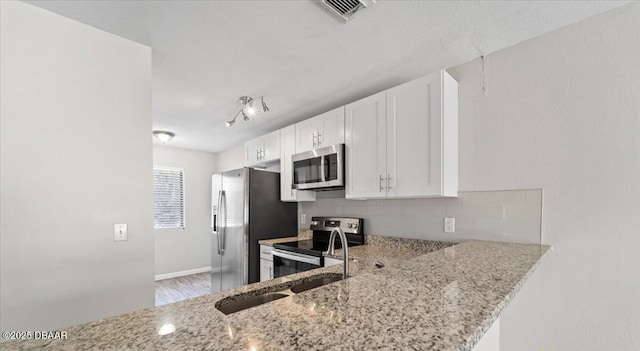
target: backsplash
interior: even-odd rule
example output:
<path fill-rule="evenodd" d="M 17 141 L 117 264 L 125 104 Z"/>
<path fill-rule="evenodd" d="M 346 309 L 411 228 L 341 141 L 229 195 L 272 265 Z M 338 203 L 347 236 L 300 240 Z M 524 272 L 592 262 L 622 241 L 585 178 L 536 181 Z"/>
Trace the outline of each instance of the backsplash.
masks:
<path fill-rule="evenodd" d="M 458 198 L 402 199 L 376 200 L 347 200 L 343 198 L 321 198 L 314 202 L 301 202 L 298 207 L 299 214 L 307 214 L 307 224 L 300 224 L 300 229 L 308 229 L 311 216 L 336 216 L 359 217 L 364 218 L 364 233 L 369 234 L 408 238 L 447 241 L 462 241 L 471 239 L 529 243 L 541 243 L 542 189 L 528 190 L 487 191 L 475 192 L 460 192 Z M 445 233 L 443 229 L 443 217 L 455 217 L 455 233 Z"/>

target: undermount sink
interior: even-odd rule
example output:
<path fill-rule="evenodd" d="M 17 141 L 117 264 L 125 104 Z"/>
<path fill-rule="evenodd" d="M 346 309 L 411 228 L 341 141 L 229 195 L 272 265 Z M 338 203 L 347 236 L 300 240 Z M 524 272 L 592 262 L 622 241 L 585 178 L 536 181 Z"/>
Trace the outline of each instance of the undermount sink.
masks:
<path fill-rule="evenodd" d="M 227 315 L 247 309 L 300 293 L 332 283 L 341 280 L 344 275 L 335 273 L 324 273 L 302 279 L 301 280 L 293 281 L 276 291 L 267 291 L 258 295 L 251 295 L 247 293 L 228 297 L 216 303 L 216 308 L 223 313 Z"/>
<path fill-rule="evenodd" d="M 247 297 L 237 301 L 229 302 L 220 306 L 215 307 L 226 315 L 241 311 L 242 310 L 257 306 L 286 297 L 291 295 L 283 293 L 267 293 L 260 295 Z"/>
<path fill-rule="evenodd" d="M 342 274 L 338 274 L 336 275 L 330 275 L 309 280 L 296 285 L 291 288 L 291 291 L 296 294 L 322 286 L 338 281 L 342 279 Z"/>

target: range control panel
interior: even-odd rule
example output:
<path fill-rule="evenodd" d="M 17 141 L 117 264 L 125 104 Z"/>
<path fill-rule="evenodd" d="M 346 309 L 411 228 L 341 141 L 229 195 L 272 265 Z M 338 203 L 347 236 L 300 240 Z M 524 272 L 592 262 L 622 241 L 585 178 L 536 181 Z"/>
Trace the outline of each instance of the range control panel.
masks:
<path fill-rule="evenodd" d="M 363 225 L 363 219 L 359 218 L 331 217 L 312 217 L 310 224 L 310 230 L 317 231 L 330 231 L 339 226 L 345 233 L 357 234 L 361 234 Z"/>

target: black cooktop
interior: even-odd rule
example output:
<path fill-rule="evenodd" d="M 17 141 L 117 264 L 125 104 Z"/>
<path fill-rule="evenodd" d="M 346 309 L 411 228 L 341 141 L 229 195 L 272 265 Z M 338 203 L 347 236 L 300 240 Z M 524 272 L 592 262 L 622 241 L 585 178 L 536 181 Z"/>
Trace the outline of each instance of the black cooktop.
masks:
<path fill-rule="evenodd" d="M 322 253 L 328 251 L 328 241 L 309 239 L 307 240 L 302 240 L 280 243 L 272 245 L 274 248 L 318 257 L 322 257 Z M 336 250 L 342 247 L 340 240 L 336 238 L 335 245 Z"/>
<path fill-rule="evenodd" d="M 306 240 L 294 241 L 276 244 L 273 245 L 274 248 L 289 251 L 320 257 L 322 257 L 322 252 L 327 251 L 328 247 L 328 243 L 327 242 L 310 239 Z"/>

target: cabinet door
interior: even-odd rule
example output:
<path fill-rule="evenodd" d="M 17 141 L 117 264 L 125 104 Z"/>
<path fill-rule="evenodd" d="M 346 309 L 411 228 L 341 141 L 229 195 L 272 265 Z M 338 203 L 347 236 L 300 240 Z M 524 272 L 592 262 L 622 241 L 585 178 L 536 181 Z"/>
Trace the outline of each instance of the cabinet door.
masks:
<path fill-rule="evenodd" d="M 316 122 L 314 118 L 311 118 L 298 123 L 295 125 L 296 129 L 296 140 L 295 153 L 299 153 L 312 150 L 316 147 L 317 139 L 316 132 L 317 134 Z"/>
<path fill-rule="evenodd" d="M 388 197 L 418 197 L 437 196 L 442 194 L 441 182 L 442 160 L 441 144 L 442 140 L 441 109 L 442 94 L 441 71 L 387 90 L 387 161 Z"/>
<path fill-rule="evenodd" d="M 315 117 L 317 132 L 317 147 L 321 147 L 344 143 L 345 141 L 345 107 L 343 106 L 322 114 Z"/>
<path fill-rule="evenodd" d="M 346 152 L 346 188 L 345 194 L 346 198 L 379 198 L 386 197 L 385 179 L 386 175 L 386 93 L 382 92 L 350 104 L 346 106 L 345 114 L 346 126 L 345 130 Z"/>
<path fill-rule="evenodd" d="M 314 201 L 316 197 L 316 193 L 312 191 L 301 191 L 292 189 L 292 165 L 291 156 L 295 153 L 296 139 L 296 125 L 291 125 L 280 130 L 281 150 L 281 163 L 280 167 L 281 171 L 281 201 Z"/>
<path fill-rule="evenodd" d="M 265 259 L 260 259 L 260 282 L 263 282 L 269 280 L 273 278 L 273 262 Z"/>
<path fill-rule="evenodd" d="M 292 164 L 291 157 L 295 152 L 296 134 L 295 136 L 296 129 L 296 125 L 291 125 L 282 129 L 280 134 L 281 138 L 281 163 L 280 167 L 281 173 L 280 177 L 281 185 L 281 201 L 295 201 L 295 189 L 292 189 Z"/>
<path fill-rule="evenodd" d="M 249 167 L 258 164 L 260 161 L 261 151 L 264 146 L 264 137 L 260 137 L 255 139 L 250 140 L 245 143 L 245 166 Z"/>
<path fill-rule="evenodd" d="M 325 257 L 324 260 L 324 267 L 326 267 L 334 265 L 343 264 L 343 260 L 333 258 L 329 257 Z"/>
<path fill-rule="evenodd" d="M 264 136 L 264 147 L 262 151 L 262 157 L 260 161 L 263 162 L 275 161 L 280 159 L 280 147 L 281 149 L 280 140 L 280 130 L 275 131 L 270 133 Z"/>

